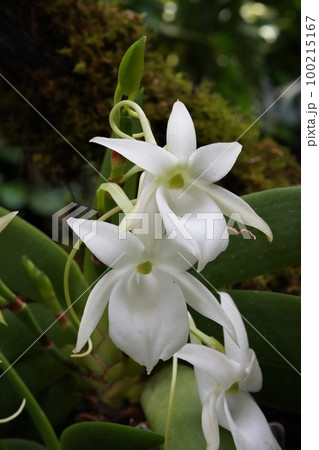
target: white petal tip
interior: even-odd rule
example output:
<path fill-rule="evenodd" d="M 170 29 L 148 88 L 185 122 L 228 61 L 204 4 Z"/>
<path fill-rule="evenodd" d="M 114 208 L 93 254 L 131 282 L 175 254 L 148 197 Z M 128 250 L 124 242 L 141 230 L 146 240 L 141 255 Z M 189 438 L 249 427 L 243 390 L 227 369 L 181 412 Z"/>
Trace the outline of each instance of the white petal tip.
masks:
<path fill-rule="evenodd" d="M 205 263 L 201 261 L 198 261 L 196 272 L 199 273 L 203 270 L 207 263 L 205 261 Z"/>
<path fill-rule="evenodd" d="M 271 233 L 272 234 L 267 234 L 267 238 L 270 244 L 271 243 L 273 242 L 273 234 Z"/>
<path fill-rule="evenodd" d="M 100 141 L 100 139 L 105 139 L 100 137 L 99 137 L 95 137 L 91 139 L 90 138 L 89 143 L 96 143 L 102 145 L 103 145 Z"/>

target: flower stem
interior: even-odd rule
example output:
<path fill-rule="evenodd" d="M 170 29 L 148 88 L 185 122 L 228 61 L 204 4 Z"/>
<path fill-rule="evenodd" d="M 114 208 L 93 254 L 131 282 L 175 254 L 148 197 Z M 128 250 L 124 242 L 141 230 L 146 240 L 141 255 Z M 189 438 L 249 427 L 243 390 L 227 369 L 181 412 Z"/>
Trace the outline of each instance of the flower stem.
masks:
<path fill-rule="evenodd" d="M 225 349 L 223 345 L 217 340 L 214 337 L 208 336 L 197 328 L 194 328 L 196 329 L 190 327 L 190 332 L 195 336 L 198 338 L 205 344 L 209 347 L 221 352 L 221 353 L 225 353 Z"/>
<path fill-rule="evenodd" d="M 203 342 L 203 343 L 209 347 L 221 352 L 225 354 L 225 349 L 224 347 L 218 340 L 211 336 L 208 336 L 196 327 L 196 325 L 190 313 L 188 313 L 189 326 L 190 334 L 191 334 L 197 338 L 196 343 L 200 343 L 199 341 Z M 194 337 L 193 339 L 191 335 L 191 342 L 193 342 L 194 344 Z"/>
<path fill-rule="evenodd" d="M 12 367 L 8 361 L 0 351 L 0 359 L 7 374 L 8 379 L 14 388 L 16 392 L 26 399 L 26 408 L 28 412 L 39 432 L 48 450 L 61 450 L 61 446 L 56 434 L 44 412 L 36 400 L 31 392 L 17 373 Z"/>
<path fill-rule="evenodd" d="M 178 358 L 174 356 L 173 358 L 172 369 L 172 373 L 171 384 L 169 401 L 168 408 L 166 424 L 165 435 L 164 450 L 168 450 L 169 446 L 170 429 L 171 425 L 172 415 L 173 409 L 173 405 L 175 393 L 177 375 L 178 363 Z"/>
<path fill-rule="evenodd" d="M 113 108 L 110 114 L 109 121 L 112 129 L 119 137 L 129 139 L 134 139 L 134 137 L 127 134 L 123 132 L 118 128 L 117 124 L 118 110 L 122 107 L 126 108 L 129 113 L 134 117 L 138 117 L 142 128 L 145 141 L 156 145 L 156 141 L 152 132 L 147 118 L 144 112 L 140 106 L 136 103 L 132 101 L 128 100 L 123 100 L 116 104 Z"/>

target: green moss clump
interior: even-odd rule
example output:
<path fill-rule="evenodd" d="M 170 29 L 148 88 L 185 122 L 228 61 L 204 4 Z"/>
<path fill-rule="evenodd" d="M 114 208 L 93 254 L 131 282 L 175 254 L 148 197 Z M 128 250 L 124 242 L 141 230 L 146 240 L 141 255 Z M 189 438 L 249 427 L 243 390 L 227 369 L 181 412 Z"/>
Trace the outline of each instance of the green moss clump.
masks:
<path fill-rule="evenodd" d="M 118 67 L 125 50 L 143 34 L 142 17 L 130 11 L 119 11 L 113 3 L 100 0 L 89 2 L 82 0 L 55 0 L 48 2 L 41 0 L 33 0 L 27 3 L 19 0 L 15 3 L 7 2 L 0 7 L 9 12 L 10 28 L 16 30 L 16 45 L 5 41 L 12 36 L 6 36 L 4 30 L 0 40 L 7 57 L 3 59 L 1 70 L 10 81 L 43 116 L 60 132 L 61 136 L 12 90 L 9 88 L 1 103 L 2 135 L 6 140 L 22 146 L 31 156 L 33 161 L 48 175 L 63 181 L 77 179 L 81 166 L 87 165 L 79 155 L 66 141 L 70 142 L 86 159 L 99 162 L 103 155 L 96 147 L 87 143 L 95 134 L 105 135 L 110 132 L 108 125 L 108 115 L 112 107 Z M 14 66 L 7 61 L 15 61 Z"/>
<path fill-rule="evenodd" d="M 301 278 L 301 270 L 300 265 L 296 267 L 287 267 L 280 270 L 274 274 L 272 273 L 259 276 L 249 280 L 244 281 L 228 287 L 230 289 L 241 289 L 254 290 L 267 291 L 278 292 L 287 294 L 300 296 L 301 294 L 300 286 Z"/>

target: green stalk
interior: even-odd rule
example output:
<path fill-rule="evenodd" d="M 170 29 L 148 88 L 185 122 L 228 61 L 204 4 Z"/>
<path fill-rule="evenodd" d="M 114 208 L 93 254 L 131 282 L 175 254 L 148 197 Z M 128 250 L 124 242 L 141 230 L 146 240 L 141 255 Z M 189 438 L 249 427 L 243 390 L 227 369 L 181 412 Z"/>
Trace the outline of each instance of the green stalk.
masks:
<path fill-rule="evenodd" d="M 16 296 L 6 284 L 0 279 L 0 295 L 8 302 L 14 302 L 16 297 Z"/>
<path fill-rule="evenodd" d="M 31 418 L 38 430 L 48 450 L 62 450 L 62 448 L 56 434 L 44 412 L 26 385 L 1 352 L 0 353 L 0 360 L 2 361 L 2 365 L 10 383 L 16 392 L 21 395 L 21 397 L 26 399 L 26 408 Z"/>
<path fill-rule="evenodd" d="M 208 336 L 197 328 L 193 329 L 195 328 L 190 327 L 190 333 L 191 333 L 198 338 L 205 344 L 209 347 L 214 349 L 224 354 L 225 354 L 225 349 L 224 347 L 218 340 L 211 336 Z"/>
<path fill-rule="evenodd" d="M 171 385 L 167 416 L 165 434 L 164 450 L 168 450 L 169 448 L 169 444 L 170 430 L 172 417 L 175 392 L 177 376 L 178 362 L 178 358 L 174 356 L 173 355 L 172 372 Z"/>

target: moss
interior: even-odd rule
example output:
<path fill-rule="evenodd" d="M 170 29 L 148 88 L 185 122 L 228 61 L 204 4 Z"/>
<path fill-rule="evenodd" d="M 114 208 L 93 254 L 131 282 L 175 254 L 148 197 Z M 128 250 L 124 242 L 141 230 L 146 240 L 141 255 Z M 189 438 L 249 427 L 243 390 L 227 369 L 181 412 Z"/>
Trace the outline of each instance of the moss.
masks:
<path fill-rule="evenodd" d="M 278 292 L 292 295 L 296 295 L 300 296 L 301 269 L 299 265 L 298 267 L 290 267 L 284 268 L 274 274 L 270 274 L 262 275 L 246 281 L 244 281 L 233 286 L 228 286 L 228 289 L 243 289 L 254 290 L 267 291 Z"/>
<path fill-rule="evenodd" d="M 246 131 L 254 120 L 252 116 L 229 105 L 223 97 L 214 91 L 212 84 L 204 81 L 196 87 L 181 74 L 174 72 L 151 46 L 151 32 L 144 27 L 142 17 L 131 11 L 119 11 L 115 2 L 74 0 L 55 0 L 48 2 L 41 0 L 33 0 L 27 3 L 19 0 L 13 4 L 9 3 L 8 9 L 14 9 L 9 27 L 16 30 L 18 45 L 5 47 L 7 54 L 3 61 L 15 61 L 14 66 L 2 62 L 2 71 L 18 89 L 61 134 L 60 136 L 12 90 L 8 90 L 1 103 L 2 129 L 3 136 L 10 143 L 23 146 L 33 161 L 47 177 L 63 182 L 76 180 L 83 170 L 90 170 L 76 151 L 77 150 L 98 169 L 102 159 L 102 149 L 87 143 L 95 135 L 109 135 L 108 117 L 112 104 L 117 78 L 117 70 L 124 52 L 132 43 L 145 34 L 149 37 L 146 54 L 145 73 L 142 83 L 144 88 L 144 107 L 159 143 L 164 145 L 167 121 L 173 103 L 178 98 L 186 104 L 194 120 L 199 146 L 214 142 L 230 142 L 239 139 L 243 146 L 243 150 L 230 176 L 223 180 L 224 185 L 237 193 L 242 193 L 274 187 L 289 185 L 299 181 L 299 166 L 288 150 L 269 139 L 260 140 L 259 123 Z M 72 149 L 65 141 L 69 141 L 76 150 Z"/>

